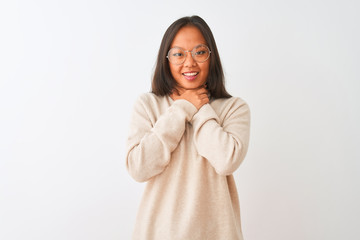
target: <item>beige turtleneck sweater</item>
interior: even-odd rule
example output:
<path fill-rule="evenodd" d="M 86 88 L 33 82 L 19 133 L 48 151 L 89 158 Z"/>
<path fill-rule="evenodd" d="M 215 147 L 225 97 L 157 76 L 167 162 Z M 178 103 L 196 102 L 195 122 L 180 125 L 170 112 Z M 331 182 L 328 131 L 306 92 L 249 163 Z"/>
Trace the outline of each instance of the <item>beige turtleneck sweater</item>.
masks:
<path fill-rule="evenodd" d="M 243 240 L 241 225 L 239 200 L 233 174 L 245 157 L 248 148 L 250 121 L 250 112 L 247 103 L 240 98 L 216 99 L 198 109 L 192 104 L 186 100 L 179 100 L 173 101 L 169 96 L 159 97 L 149 92 L 140 96 L 135 104 L 128 137 L 127 146 L 126 166 L 129 173 L 136 181 L 141 182 L 148 181 L 139 208 L 133 234 L 133 240 Z"/>

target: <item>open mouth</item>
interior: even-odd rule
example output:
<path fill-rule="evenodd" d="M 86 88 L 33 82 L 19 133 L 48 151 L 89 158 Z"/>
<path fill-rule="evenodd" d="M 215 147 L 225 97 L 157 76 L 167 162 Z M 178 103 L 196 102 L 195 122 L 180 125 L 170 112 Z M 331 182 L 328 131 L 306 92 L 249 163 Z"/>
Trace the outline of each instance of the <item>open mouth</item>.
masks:
<path fill-rule="evenodd" d="M 192 77 L 198 75 L 199 72 L 185 72 L 187 73 L 182 73 L 182 75 Z"/>

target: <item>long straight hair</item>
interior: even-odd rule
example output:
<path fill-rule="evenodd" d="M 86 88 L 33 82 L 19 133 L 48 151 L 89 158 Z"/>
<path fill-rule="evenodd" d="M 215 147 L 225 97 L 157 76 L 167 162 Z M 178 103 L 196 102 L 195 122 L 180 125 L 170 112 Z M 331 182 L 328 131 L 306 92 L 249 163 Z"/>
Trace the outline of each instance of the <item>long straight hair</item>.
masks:
<path fill-rule="evenodd" d="M 219 55 L 213 35 L 208 25 L 201 17 L 195 15 L 193 16 L 180 18 L 170 25 L 163 36 L 158 55 L 155 69 L 152 81 L 152 87 L 151 92 L 159 96 L 170 95 L 176 86 L 176 82 L 171 73 L 168 59 L 166 57 L 175 36 L 182 27 L 189 26 L 194 26 L 198 28 L 202 34 L 211 52 L 210 59 L 209 73 L 206 82 L 208 90 L 212 98 L 228 98 L 232 96 L 225 90 L 224 75 Z"/>

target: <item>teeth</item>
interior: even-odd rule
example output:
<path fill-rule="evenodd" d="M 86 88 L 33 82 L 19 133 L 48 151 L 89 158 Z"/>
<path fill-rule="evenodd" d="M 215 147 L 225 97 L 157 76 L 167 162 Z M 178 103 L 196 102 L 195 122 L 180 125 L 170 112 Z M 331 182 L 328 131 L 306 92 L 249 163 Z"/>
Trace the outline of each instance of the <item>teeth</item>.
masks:
<path fill-rule="evenodd" d="M 188 76 L 194 76 L 198 74 L 197 72 L 193 72 L 191 73 L 183 73 L 183 75 Z"/>

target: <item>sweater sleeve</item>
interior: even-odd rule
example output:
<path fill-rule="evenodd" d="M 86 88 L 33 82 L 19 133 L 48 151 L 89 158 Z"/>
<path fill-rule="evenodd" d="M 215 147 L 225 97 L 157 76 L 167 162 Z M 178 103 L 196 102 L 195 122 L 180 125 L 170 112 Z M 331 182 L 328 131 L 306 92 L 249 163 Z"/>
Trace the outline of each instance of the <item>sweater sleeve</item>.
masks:
<path fill-rule="evenodd" d="M 220 126 L 220 121 L 218 116 L 209 103 L 205 105 L 193 116 L 192 123 L 194 127 L 194 139 L 195 145 L 199 154 L 208 160 L 218 174 L 223 175 L 230 175 L 238 168 L 245 157 L 248 148 L 250 128 L 250 111 L 247 103 L 238 98 L 235 101 L 231 102 L 231 106 L 226 114 L 222 124 Z"/>
<path fill-rule="evenodd" d="M 156 120 L 151 121 L 150 113 L 155 110 L 146 104 L 146 100 L 140 97 L 135 103 L 127 141 L 127 145 L 126 166 L 129 173 L 136 181 L 143 182 L 161 173 L 169 163 L 171 154 L 176 148 L 185 131 L 186 121 L 190 121 L 197 110 L 191 103 L 185 100 L 177 100 Z"/>

